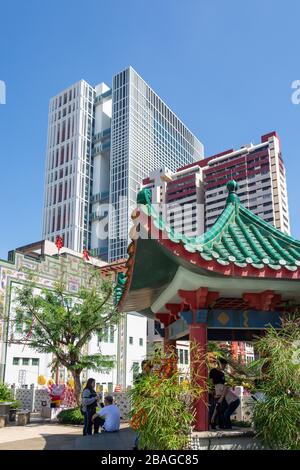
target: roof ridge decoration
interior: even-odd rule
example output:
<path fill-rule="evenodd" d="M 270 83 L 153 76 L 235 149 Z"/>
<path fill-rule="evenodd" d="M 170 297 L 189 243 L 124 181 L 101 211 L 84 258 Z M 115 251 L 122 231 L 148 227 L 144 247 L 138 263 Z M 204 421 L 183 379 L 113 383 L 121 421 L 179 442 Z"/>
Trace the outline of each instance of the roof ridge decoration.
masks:
<path fill-rule="evenodd" d="M 183 244 L 185 250 L 190 253 L 198 253 L 206 261 L 216 260 L 219 264 L 224 266 L 233 263 L 238 267 L 245 267 L 249 265 L 257 269 L 269 268 L 275 271 L 281 270 L 284 266 L 287 271 L 300 271 L 300 242 L 292 237 L 285 234 L 275 227 L 261 219 L 241 204 L 237 194 L 238 183 L 233 180 L 227 183 L 228 195 L 224 210 L 210 229 L 202 234 L 190 237 L 175 231 L 165 221 L 152 204 L 151 189 L 145 188 L 138 193 L 137 200 L 141 210 L 152 219 L 154 226 L 159 230 L 166 232 L 170 241 L 177 244 Z"/>

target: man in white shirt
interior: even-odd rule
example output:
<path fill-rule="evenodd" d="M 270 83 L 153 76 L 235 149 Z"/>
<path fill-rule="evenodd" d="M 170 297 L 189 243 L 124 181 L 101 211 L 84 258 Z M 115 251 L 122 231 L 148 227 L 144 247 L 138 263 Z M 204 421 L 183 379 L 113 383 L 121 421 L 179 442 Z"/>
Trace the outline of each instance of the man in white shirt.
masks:
<path fill-rule="evenodd" d="M 101 425 L 104 431 L 109 432 L 115 432 L 119 430 L 120 426 L 120 413 L 119 409 L 113 402 L 113 396 L 106 396 L 104 400 L 104 407 L 93 417 L 94 427 L 94 434 L 97 434 Z"/>

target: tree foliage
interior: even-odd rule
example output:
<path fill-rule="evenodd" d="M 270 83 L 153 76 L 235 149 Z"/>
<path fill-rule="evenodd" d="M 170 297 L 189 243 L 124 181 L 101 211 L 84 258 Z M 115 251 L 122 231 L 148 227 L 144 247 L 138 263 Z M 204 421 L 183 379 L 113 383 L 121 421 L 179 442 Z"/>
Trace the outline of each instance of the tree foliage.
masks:
<path fill-rule="evenodd" d="M 87 353 L 86 345 L 94 334 L 101 336 L 106 327 L 114 326 L 118 323 L 120 315 L 116 311 L 113 300 L 114 286 L 112 280 L 101 278 L 98 272 L 93 268 L 89 268 L 88 282 L 83 283 L 76 294 L 68 292 L 63 278 L 56 282 L 53 289 L 39 287 L 33 277 L 27 285 L 16 290 L 16 312 L 15 319 L 16 325 L 22 326 L 23 333 L 20 339 L 14 337 L 10 340 L 29 346 L 39 352 L 52 354 L 52 368 L 54 369 L 61 365 L 67 368 L 74 378 L 76 398 L 79 404 L 80 398 L 80 375 L 83 369 L 100 370 L 107 370 L 113 367 L 113 358 L 102 355 L 101 351 L 92 355 Z"/>
<path fill-rule="evenodd" d="M 199 378 L 194 372 L 191 378 L 187 375 L 182 382 L 182 374 L 177 367 L 177 355 L 171 352 L 166 353 L 156 350 L 151 360 L 154 367 L 151 373 L 141 375 L 129 393 L 132 401 L 131 420 L 131 427 L 139 432 L 139 448 L 153 450 L 172 450 L 183 449 L 187 447 L 190 433 L 192 428 L 195 413 L 194 404 L 195 400 L 201 398 L 206 389 L 199 386 Z M 196 346 L 192 346 L 195 362 L 198 358 L 198 364 L 203 364 L 206 358 L 201 356 L 201 352 L 195 351 Z"/>
<path fill-rule="evenodd" d="M 275 330 L 273 327 L 268 329 L 265 336 L 259 339 L 255 345 L 261 357 L 261 377 L 259 383 L 259 390 L 265 394 L 265 400 L 256 403 L 254 409 L 254 423 L 258 436 L 266 447 L 274 449 L 300 449 L 300 337 L 299 318 L 282 322 L 283 326 L 281 330 Z"/>

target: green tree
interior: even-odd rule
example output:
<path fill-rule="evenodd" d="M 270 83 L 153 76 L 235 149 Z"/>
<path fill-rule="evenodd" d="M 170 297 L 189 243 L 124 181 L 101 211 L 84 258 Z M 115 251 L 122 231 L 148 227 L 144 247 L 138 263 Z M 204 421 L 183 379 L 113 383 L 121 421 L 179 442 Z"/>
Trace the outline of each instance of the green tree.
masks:
<path fill-rule="evenodd" d="M 94 334 L 101 336 L 106 327 L 117 324 L 120 316 L 114 305 L 114 283 L 109 279 L 102 279 L 95 268 L 89 268 L 88 281 L 81 286 L 76 294 L 72 294 L 66 290 L 66 286 L 63 279 L 57 282 L 53 289 L 45 288 L 40 289 L 35 280 L 31 279 L 29 283 L 23 287 L 17 289 L 16 298 L 16 314 L 15 318 L 16 326 L 22 326 L 23 331 L 22 338 L 10 340 L 29 346 L 40 353 L 53 353 L 52 370 L 56 369 L 59 365 L 65 366 L 73 377 L 76 399 L 79 405 L 81 397 L 81 373 L 84 369 L 99 370 L 110 370 L 113 366 L 114 362 L 112 357 L 102 355 L 101 352 L 91 355 L 86 353 L 86 345 Z"/>

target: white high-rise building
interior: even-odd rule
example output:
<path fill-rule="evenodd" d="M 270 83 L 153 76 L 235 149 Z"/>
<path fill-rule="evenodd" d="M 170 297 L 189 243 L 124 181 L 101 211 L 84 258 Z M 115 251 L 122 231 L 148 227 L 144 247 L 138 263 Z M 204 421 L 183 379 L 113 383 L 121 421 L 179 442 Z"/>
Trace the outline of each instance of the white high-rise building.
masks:
<path fill-rule="evenodd" d="M 89 245 L 89 221 L 90 191 L 92 172 L 92 143 L 94 112 L 94 102 L 95 90 L 85 81 L 81 80 L 50 100 L 49 111 L 47 155 L 46 164 L 44 205 L 43 238 L 54 241 L 57 235 L 63 235 L 65 246 L 81 253 L 83 247 Z"/>
<path fill-rule="evenodd" d="M 114 209 L 110 212 L 109 223 L 109 260 L 113 261 L 127 256 L 128 234 L 130 223 L 130 215 L 136 204 L 136 195 L 142 181 L 153 170 L 165 164 L 173 172 L 178 166 L 179 161 L 183 166 L 203 158 L 203 145 L 149 86 L 131 67 L 113 77 L 112 103 L 111 150 L 110 157 L 111 161 L 110 176 L 110 202 Z"/>
<path fill-rule="evenodd" d="M 106 260 L 113 261 L 127 256 L 128 234 L 131 208 L 136 202 L 136 193 L 144 178 L 153 170 L 164 165 L 174 171 L 181 166 L 203 159 L 203 145 L 133 69 L 130 67 L 112 77 L 112 89 L 103 83 L 94 87 L 82 80 L 50 99 L 44 211 L 43 238 L 54 241 L 57 235 L 63 236 L 65 246 L 81 253 L 84 247 L 90 248 L 92 255 Z"/>

